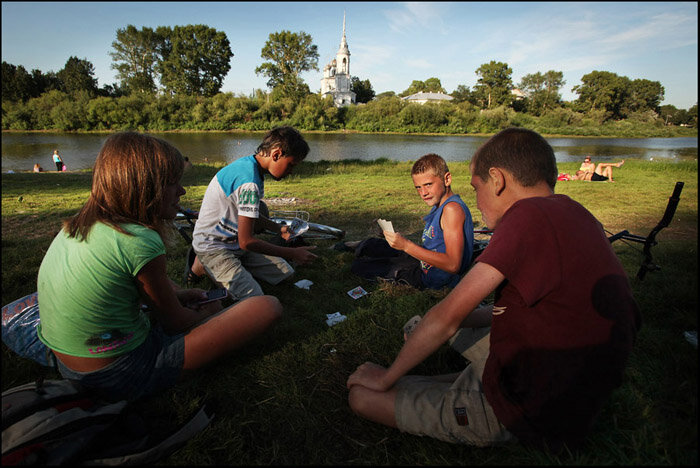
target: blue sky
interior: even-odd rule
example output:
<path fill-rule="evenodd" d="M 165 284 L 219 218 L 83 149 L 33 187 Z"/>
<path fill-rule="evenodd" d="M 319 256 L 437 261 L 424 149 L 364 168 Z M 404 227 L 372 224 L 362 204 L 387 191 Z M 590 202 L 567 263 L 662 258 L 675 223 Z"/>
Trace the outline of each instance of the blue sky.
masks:
<path fill-rule="evenodd" d="M 350 74 L 370 81 L 376 93 L 387 91 L 403 92 L 413 81 L 437 77 L 449 94 L 459 85 L 475 86 L 477 67 L 492 60 L 508 63 L 515 85 L 526 74 L 555 70 L 564 72 L 563 100 L 578 98 L 571 90 L 584 75 L 594 70 L 606 70 L 631 79 L 641 78 L 659 82 L 665 87 L 665 103 L 686 109 L 697 103 L 698 78 L 698 6 L 696 2 L 440 2 L 414 3 L 392 2 L 2 2 L 2 61 L 45 72 L 61 70 L 71 55 L 92 62 L 99 86 L 116 82 L 109 54 L 118 29 L 133 23 L 137 28 L 194 24 L 205 24 L 227 34 L 234 56 L 222 90 L 248 95 L 258 88 L 266 89 L 266 77 L 256 75 L 254 69 L 263 62 L 260 52 L 271 33 L 283 30 L 309 33 L 319 50 L 319 70 L 301 75 L 313 92 L 319 90 L 324 65 L 334 59 L 342 34 L 343 12 L 346 16 L 346 35 L 351 55 Z"/>

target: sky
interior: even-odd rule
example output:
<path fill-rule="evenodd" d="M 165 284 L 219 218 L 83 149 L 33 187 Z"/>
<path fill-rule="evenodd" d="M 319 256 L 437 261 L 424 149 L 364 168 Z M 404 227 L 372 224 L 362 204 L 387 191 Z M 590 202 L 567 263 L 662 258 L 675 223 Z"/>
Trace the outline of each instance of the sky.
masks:
<path fill-rule="evenodd" d="M 270 34 L 284 30 L 308 33 L 319 50 L 318 71 L 305 72 L 301 76 L 314 93 L 320 90 L 323 67 L 334 58 L 341 42 L 344 14 L 350 55 L 350 74 L 370 83 L 377 94 L 387 91 L 402 92 L 414 81 L 437 77 L 449 94 L 461 85 L 473 88 L 478 78 L 475 71 L 483 64 L 493 61 L 508 63 L 516 86 L 525 75 L 552 70 L 563 72 L 565 84 L 561 90 L 562 99 L 570 101 L 578 98 L 571 88 L 581 84 L 581 77 L 597 69 L 633 79 L 659 81 L 665 89 L 664 103 L 685 110 L 697 103 L 698 79 L 698 4 L 694 2 L 35 2 L 2 2 L 2 60 L 25 69 L 59 72 L 71 55 L 92 62 L 99 87 L 117 82 L 110 54 L 117 30 L 133 24 L 136 28 L 204 24 L 226 34 L 234 55 L 221 91 L 249 96 L 257 89 L 267 89 L 265 76 L 256 74 L 254 69 L 266 61 L 259 55 Z"/>

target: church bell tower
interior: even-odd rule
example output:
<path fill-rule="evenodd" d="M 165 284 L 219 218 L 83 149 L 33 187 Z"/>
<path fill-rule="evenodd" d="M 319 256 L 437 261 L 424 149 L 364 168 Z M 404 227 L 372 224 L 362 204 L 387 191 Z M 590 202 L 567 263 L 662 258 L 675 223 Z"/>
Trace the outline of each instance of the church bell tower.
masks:
<path fill-rule="evenodd" d="M 356 102 L 356 94 L 351 90 L 352 86 L 352 81 L 350 73 L 350 54 L 346 38 L 346 31 L 345 12 L 343 18 L 343 31 L 340 46 L 335 58 L 328 64 L 324 68 L 323 77 L 321 80 L 321 94 L 324 98 L 329 95 L 333 96 L 334 104 L 338 107 L 347 106 Z"/>

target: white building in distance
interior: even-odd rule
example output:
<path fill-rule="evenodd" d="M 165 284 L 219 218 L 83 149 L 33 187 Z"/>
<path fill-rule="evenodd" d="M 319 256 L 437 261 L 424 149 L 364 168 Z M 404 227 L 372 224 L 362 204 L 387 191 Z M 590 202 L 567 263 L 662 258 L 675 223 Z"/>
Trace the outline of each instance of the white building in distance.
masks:
<path fill-rule="evenodd" d="M 412 103 L 416 103 L 422 105 L 428 103 L 438 103 L 453 101 L 453 97 L 447 94 L 440 92 L 437 93 L 433 92 L 420 92 L 404 97 L 401 99 Z"/>
<path fill-rule="evenodd" d="M 321 80 L 321 97 L 332 96 L 336 107 L 347 106 L 356 102 L 356 94 L 351 90 L 350 59 L 350 54 L 346 40 L 345 27 L 345 15 L 344 13 L 343 24 L 343 32 L 340 46 L 335 58 L 328 64 L 324 67 L 323 76 Z"/>

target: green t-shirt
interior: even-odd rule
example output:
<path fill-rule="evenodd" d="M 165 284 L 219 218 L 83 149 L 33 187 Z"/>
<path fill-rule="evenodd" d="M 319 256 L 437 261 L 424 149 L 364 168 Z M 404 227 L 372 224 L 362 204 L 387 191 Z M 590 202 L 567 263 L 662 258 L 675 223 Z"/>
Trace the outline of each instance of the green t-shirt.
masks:
<path fill-rule="evenodd" d="M 140 308 L 141 299 L 135 280 L 137 274 L 143 266 L 158 256 L 165 254 L 165 247 L 158 233 L 141 225 L 133 224 L 122 225 L 132 236 L 121 233 L 100 222 L 94 224 L 85 242 L 69 237 L 63 230 L 55 237 L 40 266 L 38 277 L 38 298 L 40 313 L 40 324 L 37 331 L 39 339 L 52 349 L 65 354 L 84 357 L 103 357 L 118 356 L 136 348 L 145 340 L 150 328 L 149 320 Z"/>

